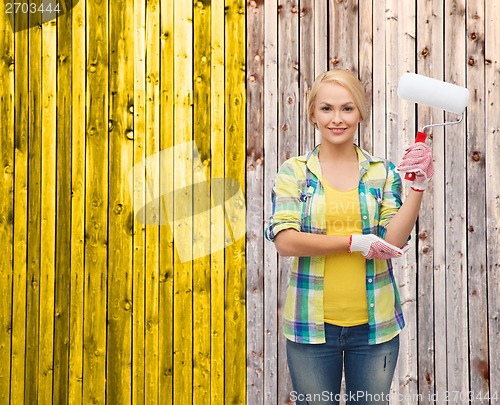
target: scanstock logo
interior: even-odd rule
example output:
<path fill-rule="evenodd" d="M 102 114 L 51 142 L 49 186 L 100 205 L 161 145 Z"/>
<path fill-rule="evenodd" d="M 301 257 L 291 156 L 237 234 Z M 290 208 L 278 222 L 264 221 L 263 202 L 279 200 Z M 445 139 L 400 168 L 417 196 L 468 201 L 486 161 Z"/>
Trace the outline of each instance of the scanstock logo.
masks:
<path fill-rule="evenodd" d="M 181 262 L 191 261 L 219 251 L 233 244 L 246 234 L 246 209 L 244 196 L 239 180 L 232 178 L 213 178 L 207 179 L 202 161 L 195 143 L 191 141 L 176 145 L 149 156 L 143 161 L 133 166 L 129 173 L 129 183 L 134 210 L 135 221 L 146 226 L 170 226 L 173 236 L 175 249 Z"/>
<path fill-rule="evenodd" d="M 67 13 L 78 4 L 79 0 L 46 0 L 16 1 L 4 0 L 5 6 L 4 11 L 8 17 L 14 32 L 18 32 L 27 29 L 31 28 L 56 19 L 61 16 Z"/>

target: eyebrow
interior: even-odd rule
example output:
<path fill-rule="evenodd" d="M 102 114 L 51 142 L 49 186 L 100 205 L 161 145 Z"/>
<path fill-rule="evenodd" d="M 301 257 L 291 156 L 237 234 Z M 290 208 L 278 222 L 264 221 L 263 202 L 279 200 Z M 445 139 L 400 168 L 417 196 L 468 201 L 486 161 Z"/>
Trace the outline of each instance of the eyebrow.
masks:
<path fill-rule="evenodd" d="M 355 103 L 353 102 L 348 102 L 343 104 L 340 106 L 355 105 Z M 320 102 L 321 105 L 325 105 L 330 107 L 334 105 L 331 104 L 326 102 Z"/>

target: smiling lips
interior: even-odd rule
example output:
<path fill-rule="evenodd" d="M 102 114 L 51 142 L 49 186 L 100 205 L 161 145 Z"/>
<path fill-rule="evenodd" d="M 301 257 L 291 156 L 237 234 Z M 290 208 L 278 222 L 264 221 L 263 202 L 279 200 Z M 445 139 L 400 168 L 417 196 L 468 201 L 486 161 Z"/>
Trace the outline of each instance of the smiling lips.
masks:
<path fill-rule="evenodd" d="M 345 128 L 329 128 L 330 131 L 335 134 L 341 134 L 347 129 Z"/>

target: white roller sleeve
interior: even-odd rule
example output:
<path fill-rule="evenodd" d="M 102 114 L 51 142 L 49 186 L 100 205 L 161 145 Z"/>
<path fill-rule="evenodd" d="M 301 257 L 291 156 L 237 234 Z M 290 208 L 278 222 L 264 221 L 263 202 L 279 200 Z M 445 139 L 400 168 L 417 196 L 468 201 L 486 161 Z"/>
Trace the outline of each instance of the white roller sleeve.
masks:
<path fill-rule="evenodd" d="M 412 73 L 404 73 L 400 78 L 397 92 L 399 97 L 412 102 L 423 104 L 457 114 L 462 114 L 468 104 L 469 98 L 469 92 L 466 88 L 418 74 Z"/>

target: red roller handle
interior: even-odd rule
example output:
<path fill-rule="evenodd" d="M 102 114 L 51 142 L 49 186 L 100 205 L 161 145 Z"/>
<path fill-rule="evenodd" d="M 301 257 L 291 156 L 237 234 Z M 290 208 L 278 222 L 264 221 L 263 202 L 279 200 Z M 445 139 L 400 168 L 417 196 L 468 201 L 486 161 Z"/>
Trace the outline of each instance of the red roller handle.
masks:
<path fill-rule="evenodd" d="M 417 134 L 415 141 L 415 143 L 420 142 L 425 142 L 427 135 L 426 133 L 418 131 Z M 413 181 L 415 178 L 415 173 L 406 173 L 405 178 L 407 180 Z"/>

